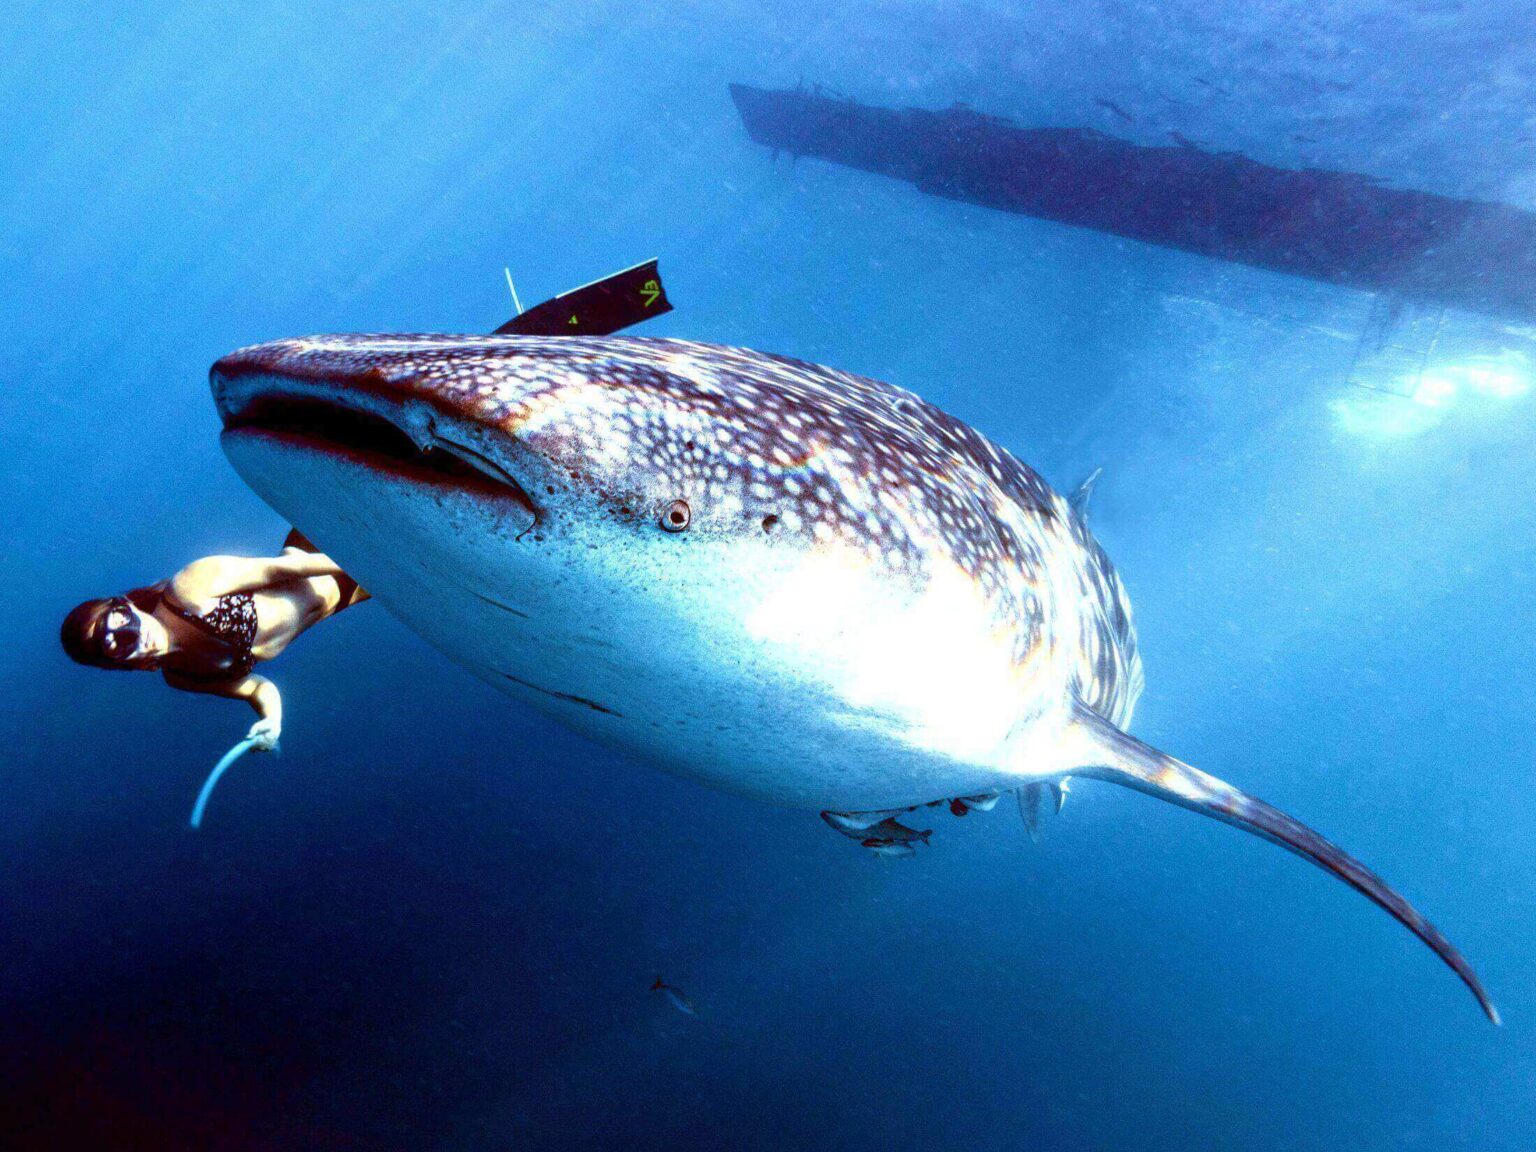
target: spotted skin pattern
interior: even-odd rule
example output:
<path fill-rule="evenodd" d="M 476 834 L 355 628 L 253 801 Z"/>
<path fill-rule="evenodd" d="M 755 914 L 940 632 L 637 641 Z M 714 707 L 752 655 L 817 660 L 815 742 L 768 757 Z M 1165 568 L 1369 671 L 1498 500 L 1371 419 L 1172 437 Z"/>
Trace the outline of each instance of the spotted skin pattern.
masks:
<path fill-rule="evenodd" d="M 673 339 L 347 335 L 294 339 L 243 349 L 220 363 L 226 378 L 248 373 L 323 380 L 345 375 L 356 386 L 372 379 L 393 394 L 412 392 L 429 404 L 525 438 L 545 435 L 568 438 L 564 454 L 617 515 L 638 515 L 646 490 L 681 493 L 694 513 L 693 530 L 738 530 L 734 517 L 762 524 L 763 530 L 856 547 L 896 578 L 919 584 L 932 577 L 935 561 L 955 564 L 976 584 L 1000 628 L 1009 630 L 1015 662 L 1072 660 L 1071 687 L 1079 700 L 1120 727 L 1128 722 L 1143 681 L 1129 601 L 1115 569 L 1080 517 L 1033 469 L 968 425 L 903 389 L 865 377 L 771 354 Z M 605 459 L 579 459 L 593 442 L 582 423 L 604 429 Z M 615 458 L 633 462 L 633 484 L 614 479 Z"/>

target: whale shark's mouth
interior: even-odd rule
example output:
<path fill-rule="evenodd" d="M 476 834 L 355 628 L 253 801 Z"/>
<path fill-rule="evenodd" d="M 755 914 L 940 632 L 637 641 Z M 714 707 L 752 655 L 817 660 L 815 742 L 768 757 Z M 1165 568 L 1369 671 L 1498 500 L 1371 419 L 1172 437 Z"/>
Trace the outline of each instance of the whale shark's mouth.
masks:
<path fill-rule="evenodd" d="M 418 484 L 448 487 L 514 503 L 537 520 L 541 511 L 522 484 L 502 465 L 471 445 L 467 436 L 455 436 L 440 420 L 409 413 L 407 408 L 384 405 L 365 393 L 358 398 L 362 403 L 350 403 L 347 392 L 303 395 L 277 387 L 269 391 L 245 387 L 239 397 L 219 396 L 225 441 L 257 436 L 293 449 L 335 457 Z"/>

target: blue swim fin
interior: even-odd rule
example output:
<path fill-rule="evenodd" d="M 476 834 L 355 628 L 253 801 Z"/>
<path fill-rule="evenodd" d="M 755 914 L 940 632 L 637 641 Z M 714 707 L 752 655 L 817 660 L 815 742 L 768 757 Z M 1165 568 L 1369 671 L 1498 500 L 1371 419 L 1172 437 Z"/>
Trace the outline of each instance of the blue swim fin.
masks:
<path fill-rule="evenodd" d="M 230 767 L 256 744 L 256 739 L 247 737 L 228 750 L 215 766 L 204 783 L 195 803 L 190 819 L 190 826 L 195 830 L 199 829 L 207 805 L 214 789 L 222 776 Z"/>

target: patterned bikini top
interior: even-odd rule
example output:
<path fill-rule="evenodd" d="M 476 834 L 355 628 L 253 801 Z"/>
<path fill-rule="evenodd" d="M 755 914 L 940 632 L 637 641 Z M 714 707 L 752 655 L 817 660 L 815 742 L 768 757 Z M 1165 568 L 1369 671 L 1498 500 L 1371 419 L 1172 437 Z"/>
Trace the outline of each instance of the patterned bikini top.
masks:
<path fill-rule="evenodd" d="M 210 633 L 234 647 L 250 652 L 258 633 L 258 620 L 254 595 L 249 592 L 237 592 L 219 597 L 213 608 L 200 616 L 186 615 L 187 619 L 199 623 Z"/>
<path fill-rule="evenodd" d="M 205 681 L 239 680 L 250 674 L 257 662 L 252 651 L 258 634 L 258 619 L 254 594 L 248 591 L 222 595 L 207 612 L 199 614 L 188 611 L 167 598 L 166 603 L 180 617 L 197 630 L 199 642 L 183 645 L 165 661 L 165 667 L 188 678 Z"/>

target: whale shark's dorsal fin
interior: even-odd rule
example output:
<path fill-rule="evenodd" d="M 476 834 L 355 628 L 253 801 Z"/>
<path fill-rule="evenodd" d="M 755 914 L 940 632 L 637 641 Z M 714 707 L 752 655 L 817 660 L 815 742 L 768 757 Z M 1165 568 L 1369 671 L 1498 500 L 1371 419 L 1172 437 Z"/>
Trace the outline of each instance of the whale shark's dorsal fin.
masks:
<path fill-rule="evenodd" d="M 1079 519 L 1086 521 L 1090 501 L 1094 487 L 1104 471 L 1102 467 L 1097 468 L 1082 481 L 1078 485 L 1068 499 L 1069 506 Z"/>
<path fill-rule="evenodd" d="M 1472 968 L 1453 945 L 1409 903 L 1370 870 L 1305 825 L 1268 804 L 1159 751 L 1126 734 L 1084 705 L 1076 704 L 1069 734 L 1074 756 L 1081 763 L 1070 770 L 1073 775 L 1094 777 L 1124 785 L 1223 821 L 1273 841 L 1335 875 L 1378 904 L 1427 944 L 1467 984 L 1492 1023 L 1500 1024 L 1499 1014 Z"/>

